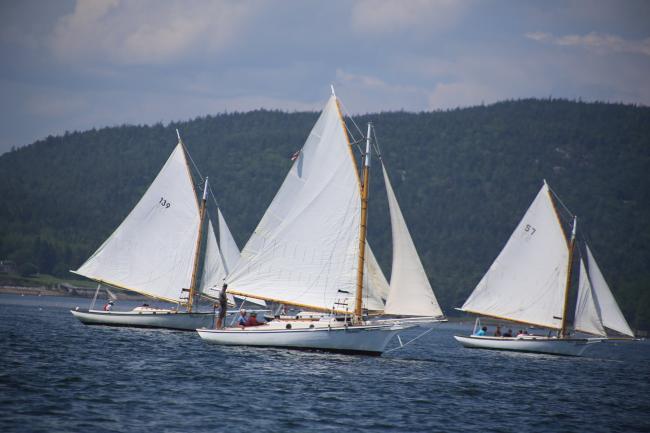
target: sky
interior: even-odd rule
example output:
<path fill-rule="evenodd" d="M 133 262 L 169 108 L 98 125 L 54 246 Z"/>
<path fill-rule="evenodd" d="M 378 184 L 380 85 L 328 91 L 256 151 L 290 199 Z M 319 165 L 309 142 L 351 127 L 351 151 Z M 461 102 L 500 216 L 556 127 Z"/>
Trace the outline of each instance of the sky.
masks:
<path fill-rule="evenodd" d="M 63 132 L 126 124 L 149 124 L 191 119 L 198 116 L 262 108 L 292 111 L 319 110 L 329 97 L 331 83 L 349 114 L 396 110 L 427 111 L 493 103 L 507 99 L 549 97 L 650 105 L 650 1 L 596 1 L 360 0 L 356 1 L 266 0 L 208 1 L 204 0 L 3 0 L 0 4 L 0 153 Z"/>

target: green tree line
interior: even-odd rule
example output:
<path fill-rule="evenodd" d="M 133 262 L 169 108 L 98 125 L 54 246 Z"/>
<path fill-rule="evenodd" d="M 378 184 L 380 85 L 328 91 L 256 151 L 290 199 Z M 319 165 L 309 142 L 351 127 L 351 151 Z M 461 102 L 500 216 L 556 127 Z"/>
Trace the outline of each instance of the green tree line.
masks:
<path fill-rule="evenodd" d="M 580 231 L 585 236 L 632 327 L 650 329 L 650 108 L 630 105 L 527 99 L 454 110 L 430 112 L 387 112 L 354 117 L 361 130 L 369 120 L 374 123 L 382 155 L 410 230 L 438 298 L 447 314 L 462 304 L 500 250 L 546 178 L 567 208 L 579 217 Z M 0 156 L 0 258 L 33 264 L 40 272 L 69 277 L 68 270 L 77 268 L 119 224 L 137 202 L 176 144 L 175 128 L 179 129 L 194 161 L 203 175 L 209 175 L 219 203 L 240 248 L 244 245 L 291 166 L 290 155 L 301 147 L 318 113 L 258 110 L 244 113 L 227 113 L 164 125 L 129 125 L 54 135 Z M 369 240 L 387 276 L 390 272 L 391 246 L 387 207 L 379 169 L 371 173 Z M 361 138 L 353 123 L 347 122 L 356 139 Z"/>

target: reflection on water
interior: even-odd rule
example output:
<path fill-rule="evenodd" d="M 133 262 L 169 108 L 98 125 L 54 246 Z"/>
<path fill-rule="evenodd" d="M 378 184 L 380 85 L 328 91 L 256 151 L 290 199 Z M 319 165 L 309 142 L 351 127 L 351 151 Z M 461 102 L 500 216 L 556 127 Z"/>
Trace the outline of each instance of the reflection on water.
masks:
<path fill-rule="evenodd" d="M 195 334 L 177 331 L 83 326 L 66 309 L 88 305 L 87 299 L 0 295 L 0 431 L 180 431 L 184 432 L 233 431 L 371 431 L 445 431 L 450 432 L 529 431 L 542 432 L 641 431 L 650 429 L 648 395 L 650 388 L 650 343 L 597 344 L 582 358 L 464 349 L 453 340 L 452 335 L 469 332 L 473 324 L 445 324 L 409 346 L 380 358 L 266 348 L 230 347 L 206 345 Z M 418 334 L 419 330 L 405 332 L 405 340 Z"/>

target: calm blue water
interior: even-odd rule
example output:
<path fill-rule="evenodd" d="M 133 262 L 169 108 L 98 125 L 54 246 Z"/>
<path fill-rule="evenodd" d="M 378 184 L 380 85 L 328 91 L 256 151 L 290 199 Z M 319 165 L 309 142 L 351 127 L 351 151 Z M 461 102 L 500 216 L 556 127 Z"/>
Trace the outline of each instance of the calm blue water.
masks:
<path fill-rule="evenodd" d="M 406 348 L 378 358 L 268 349 L 222 347 L 205 345 L 194 333 L 83 326 L 66 310 L 76 305 L 88 306 L 85 299 L 0 295 L 0 432 L 107 432 L 118 431 L 199 432 L 225 431 L 234 432 L 390 432 L 610 432 L 650 431 L 650 343 L 599 344 L 581 358 L 574 358 L 463 349 L 452 338 L 453 333 L 466 332 L 470 326 L 444 325 Z"/>

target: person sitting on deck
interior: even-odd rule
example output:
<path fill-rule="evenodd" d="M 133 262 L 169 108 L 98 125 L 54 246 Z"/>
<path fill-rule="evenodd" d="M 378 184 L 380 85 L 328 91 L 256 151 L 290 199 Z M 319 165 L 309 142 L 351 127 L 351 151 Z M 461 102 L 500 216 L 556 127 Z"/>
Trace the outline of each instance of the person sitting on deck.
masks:
<path fill-rule="evenodd" d="M 114 301 L 110 300 L 103 308 L 104 311 L 111 311 L 114 303 Z"/>
<path fill-rule="evenodd" d="M 510 329 L 509 328 L 507 332 L 503 334 L 503 337 L 513 337 L 512 330 Z"/>
<path fill-rule="evenodd" d="M 487 326 L 484 326 L 474 334 L 477 336 L 485 336 L 487 332 Z"/>
<path fill-rule="evenodd" d="M 253 311 L 250 315 L 250 317 L 247 321 L 245 325 L 246 327 L 255 326 L 259 326 L 264 324 L 262 323 L 257 321 L 257 314 L 254 312 Z"/>
<path fill-rule="evenodd" d="M 496 337 L 500 337 L 502 336 L 501 329 L 501 328 L 498 324 L 494 333 L 494 336 Z"/>
<path fill-rule="evenodd" d="M 248 321 L 247 314 L 245 309 L 241 309 L 240 312 L 240 314 L 238 318 L 238 326 L 243 329 L 246 325 Z"/>

